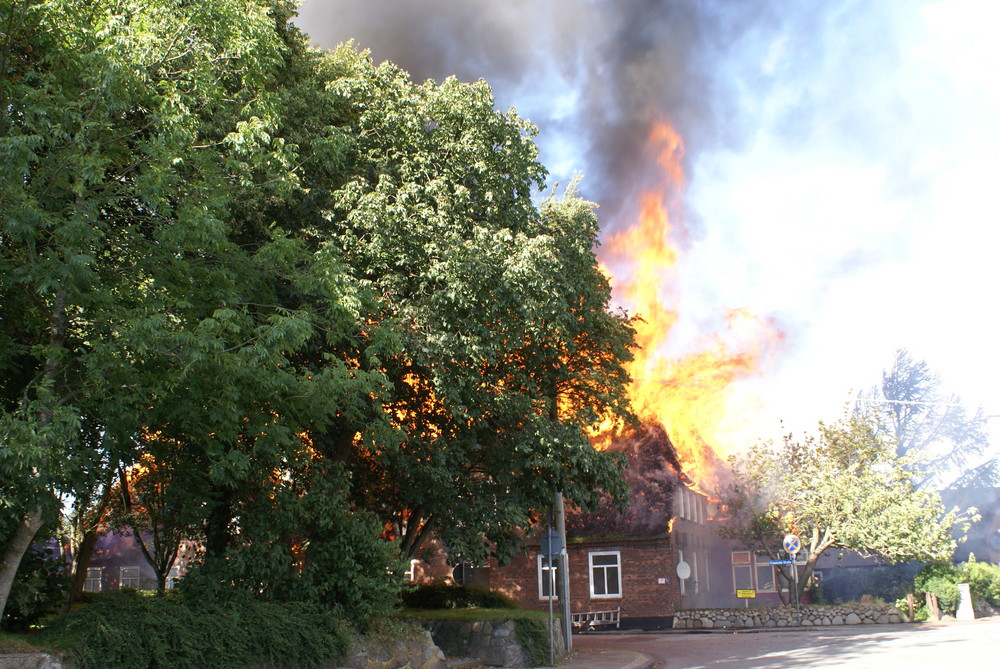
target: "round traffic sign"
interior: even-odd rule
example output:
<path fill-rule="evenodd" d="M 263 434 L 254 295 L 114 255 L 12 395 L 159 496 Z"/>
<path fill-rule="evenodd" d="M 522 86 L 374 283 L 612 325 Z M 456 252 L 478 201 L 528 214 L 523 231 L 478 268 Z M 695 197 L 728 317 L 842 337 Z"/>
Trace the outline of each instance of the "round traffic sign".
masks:
<path fill-rule="evenodd" d="M 688 579 L 691 575 L 691 567 L 687 562 L 683 560 L 676 565 L 676 570 L 677 574 L 680 579 L 684 580 Z"/>
<path fill-rule="evenodd" d="M 801 543 L 799 537 L 794 534 L 788 534 L 784 537 L 783 544 L 784 548 L 789 554 L 797 554 L 801 548 Z"/>

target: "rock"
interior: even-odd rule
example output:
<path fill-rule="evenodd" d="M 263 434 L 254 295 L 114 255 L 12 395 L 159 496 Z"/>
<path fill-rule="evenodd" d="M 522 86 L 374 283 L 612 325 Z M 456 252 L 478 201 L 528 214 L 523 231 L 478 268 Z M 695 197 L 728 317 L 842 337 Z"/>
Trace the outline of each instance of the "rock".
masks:
<path fill-rule="evenodd" d="M 861 619 L 857 613 L 852 612 L 847 615 L 845 620 L 845 624 L 854 625 L 861 624 Z"/>

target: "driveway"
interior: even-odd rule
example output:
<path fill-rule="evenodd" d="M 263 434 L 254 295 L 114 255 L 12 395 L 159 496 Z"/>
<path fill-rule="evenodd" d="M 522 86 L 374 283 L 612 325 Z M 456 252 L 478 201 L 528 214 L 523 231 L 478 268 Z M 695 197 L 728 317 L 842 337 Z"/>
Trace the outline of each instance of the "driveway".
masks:
<path fill-rule="evenodd" d="M 759 631 L 631 633 L 602 633 L 574 636 L 574 647 L 581 649 L 621 649 L 641 652 L 655 659 L 658 669 L 696 669 L 700 667 L 728 667 L 744 669 L 836 667 L 840 669 L 899 669 L 987 667 L 1000 666 L 1000 616 L 973 621 L 914 624 L 829 627 L 789 631 Z"/>

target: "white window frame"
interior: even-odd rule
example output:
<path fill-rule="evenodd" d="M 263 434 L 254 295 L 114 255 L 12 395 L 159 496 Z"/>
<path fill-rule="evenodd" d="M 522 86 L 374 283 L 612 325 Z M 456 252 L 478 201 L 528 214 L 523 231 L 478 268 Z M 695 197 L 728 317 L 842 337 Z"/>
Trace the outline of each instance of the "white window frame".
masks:
<path fill-rule="evenodd" d="M 590 597 L 594 599 L 622 599 L 622 564 L 620 551 L 595 551 L 588 553 L 588 577 L 590 589 Z M 597 594 L 595 588 L 595 569 L 599 569 L 604 574 L 603 578 L 606 594 Z M 615 560 L 614 564 L 603 565 L 599 564 L 595 566 L 594 561 L 595 557 L 605 557 L 614 556 Z M 607 571 L 614 568 L 616 577 L 613 583 L 615 591 L 611 593 Z"/>
<path fill-rule="evenodd" d="M 140 589 L 141 585 L 141 568 L 136 565 L 119 566 L 119 589 L 127 588 Z M 130 575 L 126 576 L 127 570 Z"/>
<path fill-rule="evenodd" d="M 172 589 L 176 588 L 176 583 L 181 577 L 181 570 L 180 566 L 175 564 L 169 569 L 165 584 L 165 589 Z"/>
<path fill-rule="evenodd" d="M 746 570 L 749 576 L 747 585 L 753 589 L 755 582 L 755 577 L 753 557 L 751 551 L 743 550 L 745 551 L 732 551 L 731 555 L 732 573 L 733 592 L 742 589 L 737 577 L 737 569 Z"/>
<path fill-rule="evenodd" d="M 776 567 L 769 564 L 770 560 L 769 556 L 754 555 L 754 579 L 755 587 L 758 592 L 774 593 L 778 591 L 778 576 Z M 771 578 L 771 589 L 766 589 L 760 585 L 759 572 L 760 568 L 770 568 Z"/>
<path fill-rule="evenodd" d="M 417 574 L 417 567 L 420 561 L 419 559 L 411 559 L 409 563 L 409 567 L 404 573 L 404 578 L 406 582 L 412 583 L 416 582 L 415 578 Z"/>
<path fill-rule="evenodd" d="M 102 588 L 103 567 L 88 567 L 86 579 L 85 578 L 83 589 L 86 592 L 101 592 Z"/>
<path fill-rule="evenodd" d="M 544 601 L 552 600 L 558 602 L 559 556 L 556 557 L 554 566 L 549 566 L 547 557 L 542 554 L 537 554 L 537 563 L 538 599 Z M 546 586 L 552 589 L 551 593 L 547 596 L 545 593 Z M 551 580 L 553 575 L 549 570 L 554 569 L 555 583 Z"/>

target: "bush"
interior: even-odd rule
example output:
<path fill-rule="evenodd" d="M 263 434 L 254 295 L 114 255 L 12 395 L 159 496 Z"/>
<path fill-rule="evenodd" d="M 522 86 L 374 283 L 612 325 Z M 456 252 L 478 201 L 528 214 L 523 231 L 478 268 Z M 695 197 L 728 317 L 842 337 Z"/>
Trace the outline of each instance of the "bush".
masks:
<path fill-rule="evenodd" d="M 403 568 L 397 543 L 383 540 L 380 535 L 384 528 L 372 513 L 352 508 L 346 498 L 347 480 L 342 472 L 311 472 L 303 482 L 309 493 L 303 494 L 292 488 L 272 490 L 270 496 L 264 496 L 242 515 L 239 540 L 227 548 L 224 556 L 206 560 L 187 573 L 181 587 L 196 599 L 226 600 L 234 590 L 259 600 L 278 602 L 308 602 L 345 617 L 361 629 L 372 619 L 388 616 L 398 608 Z"/>
<path fill-rule="evenodd" d="M 970 587 L 970 592 L 974 601 L 985 601 L 994 607 L 1000 607 L 1000 566 L 976 561 L 974 555 L 970 555 L 969 561 L 959 566 L 957 578 L 959 582 L 969 583 Z"/>
<path fill-rule="evenodd" d="M 468 586 L 453 585 L 442 582 L 436 582 L 419 586 L 403 594 L 403 602 L 406 607 L 417 609 L 449 609 L 472 608 L 512 609 L 518 608 L 516 602 L 502 593 L 496 591 Z"/>
<path fill-rule="evenodd" d="M 23 557 L 4 612 L 2 628 L 9 631 L 20 632 L 26 631 L 39 620 L 45 616 L 55 613 L 63 602 L 70 584 L 66 563 L 59 560 L 49 548 L 32 548 Z"/>
<path fill-rule="evenodd" d="M 137 667 L 151 667 L 239 669 L 260 664 L 277 668 L 310 668 L 346 656 L 351 644 L 348 624 L 310 605 L 263 602 L 245 598 L 233 598 L 224 603 L 196 602 L 175 593 L 165 597 L 133 592 L 108 592 L 89 605 L 53 620 L 41 637 L 43 643 L 62 649 L 79 669 L 133 669 Z"/>

